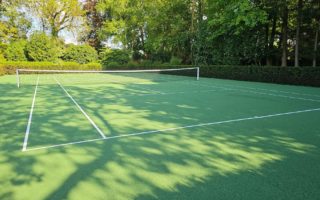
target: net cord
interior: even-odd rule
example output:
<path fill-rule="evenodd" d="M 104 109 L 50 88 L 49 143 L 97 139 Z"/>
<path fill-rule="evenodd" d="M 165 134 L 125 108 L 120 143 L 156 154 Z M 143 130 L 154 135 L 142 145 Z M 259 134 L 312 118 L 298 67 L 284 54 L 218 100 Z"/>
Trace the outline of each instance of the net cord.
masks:
<path fill-rule="evenodd" d="M 65 73 L 128 73 L 133 72 L 131 73 L 144 72 L 158 72 L 175 71 L 190 70 L 195 69 L 199 69 L 198 67 L 195 67 L 191 68 L 183 68 L 165 69 L 159 69 L 141 70 L 42 70 L 24 69 L 17 69 L 18 73 L 21 72 L 55 72 L 60 73 L 58 72 Z"/>

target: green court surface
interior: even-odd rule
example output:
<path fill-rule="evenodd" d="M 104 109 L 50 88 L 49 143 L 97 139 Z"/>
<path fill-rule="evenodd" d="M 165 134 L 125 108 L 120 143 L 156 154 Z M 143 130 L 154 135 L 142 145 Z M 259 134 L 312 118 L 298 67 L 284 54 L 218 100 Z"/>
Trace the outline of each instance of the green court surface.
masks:
<path fill-rule="evenodd" d="M 315 88 L 202 78 L 198 81 L 192 77 L 179 77 L 171 76 L 168 80 L 145 76 L 93 74 L 81 74 L 45 75 L 22 75 L 20 88 L 16 88 L 16 76 L 4 76 L 0 78 L 0 200 L 8 200 L 69 199 L 73 200 L 104 199 L 221 199 L 225 200 L 236 199 L 319 199 L 320 192 L 320 88 Z"/>

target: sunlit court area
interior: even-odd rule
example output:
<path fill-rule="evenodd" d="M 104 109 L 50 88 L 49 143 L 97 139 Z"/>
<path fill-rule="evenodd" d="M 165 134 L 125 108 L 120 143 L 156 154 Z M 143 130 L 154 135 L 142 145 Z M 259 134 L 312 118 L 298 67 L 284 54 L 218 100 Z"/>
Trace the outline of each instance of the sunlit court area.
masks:
<path fill-rule="evenodd" d="M 320 0 L 83 0 L 0 0 L 0 200 L 316 200 L 320 198 Z"/>

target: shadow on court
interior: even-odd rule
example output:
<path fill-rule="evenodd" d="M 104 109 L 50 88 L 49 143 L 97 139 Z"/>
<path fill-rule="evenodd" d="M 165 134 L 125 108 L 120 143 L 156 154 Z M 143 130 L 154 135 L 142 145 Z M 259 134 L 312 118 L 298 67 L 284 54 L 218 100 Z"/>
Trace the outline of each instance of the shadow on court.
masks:
<path fill-rule="evenodd" d="M 0 186 L 0 199 L 43 199 L 258 199 L 316 199 L 320 194 L 319 190 L 320 180 L 318 173 L 320 166 L 319 148 L 320 142 L 318 126 L 319 112 L 268 119 L 179 130 L 170 132 L 123 138 L 23 153 L 20 151 L 27 121 L 34 88 L 31 86 L 16 90 L 13 85 L 1 85 L 1 112 L 0 143 Z M 96 88 L 95 92 L 84 87 L 66 87 L 88 114 L 110 134 L 123 134 L 147 129 L 158 129 L 169 125 L 180 126 L 207 121 L 226 119 L 264 113 L 276 105 L 274 104 L 257 107 L 252 106 L 249 99 L 241 108 L 230 108 L 238 99 L 231 100 L 229 94 L 208 96 L 208 100 L 200 101 L 201 96 L 186 96 L 170 98 L 164 96 L 144 97 L 124 97 L 121 88 Z M 41 144 L 71 141 L 78 139 L 80 133 L 84 134 L 95 131 L 85 119 L 75 124 L 69 122 L 73 116 L 76 122 L 82 114 L 72 116 L 72 112 L 77 110 L 67 96 L 63 99 L 56 96 L 61 88 L 49 86 L 40 86 L 42 90 L 46 90 L 47 99 L 42 97 L 48 107 L 61 106 L 48 114 L 45 109 L 34 110 L 39 123 L 45 123 L 46 127 L 35 127 L 39 135 L 45 133 L 44 137 L 33 138 L 34 144 Z M 134 87 L 126 86 L 126 93 L 140 93 Z M 298 105 L 294 104 L 282 109 L 290 109 Z M 80 99 L 90 96 L 93 100 Z M 116 105 L 112 111 L 110 105 Z M 67 132 L 74 129 L 77 132 Z M 82 130 L 82 124 L 86 124 Z"/>

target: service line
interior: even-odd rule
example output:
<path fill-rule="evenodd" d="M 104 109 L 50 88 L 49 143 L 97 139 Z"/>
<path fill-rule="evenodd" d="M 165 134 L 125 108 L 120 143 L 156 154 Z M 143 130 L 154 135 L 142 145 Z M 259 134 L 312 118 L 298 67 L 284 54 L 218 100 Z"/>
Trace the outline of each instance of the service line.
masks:
<path fill-rule="evenodd" d="M 48 149 L 66 146 L 80 144 L 94 142 L 98 141 L 109 140 L 119 138 L 123 138 L 136 136 L 143 135 L 153 134 L 167 132 L 184 129 L 194 128 L 199 127 L 203 127 L 216 125 L 230 123 L 245 121 L 262 119 L 271 118 L 275 117 L 292 115 L 296 114 L 312 112 L 320 111 L 320 108 L 316 108 L 312 109 L 302 110 L 296 111 L 279 113 L 266 115 L 255 116 L 243 118 L 233 119 L 229 120 L 212 122 L 208 123 L 203 123 L 191 125 L 170 128 L 158 130 L 145 131 L 141 132 L 122 135 L 106 137 L 104 138 L 95 139 L 79 141 L 67 143 L 48 146 L 32 148 L 30 148 L 26 151 L 32 151 L 44 149 Z"/>

